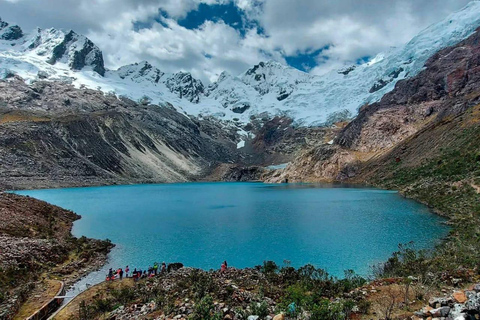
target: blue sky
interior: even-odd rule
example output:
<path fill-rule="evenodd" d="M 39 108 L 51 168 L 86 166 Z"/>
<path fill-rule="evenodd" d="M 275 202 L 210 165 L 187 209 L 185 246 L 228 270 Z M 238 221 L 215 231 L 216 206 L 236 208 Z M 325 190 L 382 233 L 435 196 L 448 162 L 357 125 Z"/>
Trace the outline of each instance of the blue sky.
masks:
<path fill-rule="evenodd" d="M 190 30 L 198 29 L 207 22 L 210 21 L 217 23 L 222 22 L 234 29 L 244 38 L 246 33 L 255 27 L 257 34 L 265 36 L 264 31 L 256 20 L 250 20 L 247 14 L 242 10 L 233 2 L 219 4 L 208 4 L 202 3 L 195 9 L 190 11 L 183 17 L 177 20 L 178 24 L 183 27 Z M 283 55 L 287 64 L 302 71 L 308 72 L 318 64 L 317 59 L 323 50 L 329 48 L 327 47 L 316 49 L 310 49 L 290 55 Z M 152 23 L 155 22 L 162 24 L 162 19 L 167 18 L 171 18 L 166 11 L 159 10 L 158 16 L 154 17 L 148 22 L 136 22 L 137 30 L 144 28 L 151 28 Z M 213 57 L 209 54 L 205 55 L 209 58 Z"/>
<path fill-rule="evenodd" d="M 87 36 L 98 45 L 103 52 L 107 67 L 116 68 L 126 64 L 147 60 L 166 72 L 186 71 L 205 82 L 214 81 L 223 70 L 236 76 L 260 61 L 272 59 L 313 74 L 320 74 L 354 64 L 360 63 L 393 46 L 401 46 L 427 26 L 440 20 L 466 5 L 469 0 L 307 0 L 51 0 L 47 1 L 31 0 L 0 0 L 0 10 L 2 18 L 11 23 L 17 23 L 27 31 L 35 27 L 72 29 Z"/>

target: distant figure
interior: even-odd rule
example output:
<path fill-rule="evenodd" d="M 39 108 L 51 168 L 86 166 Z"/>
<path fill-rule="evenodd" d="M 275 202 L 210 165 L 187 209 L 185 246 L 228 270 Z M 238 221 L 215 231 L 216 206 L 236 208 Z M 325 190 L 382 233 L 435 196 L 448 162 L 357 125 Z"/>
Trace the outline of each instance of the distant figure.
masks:
<path fill-rule="evenodd" d="M 110 268 L 108 274 L 107 280 L 113 280 L 113 272 L 112 268 Z"/>
<path fill-rule="evenodd" d="M 155 275 L 157 275 L 158 269 L 158 264 L 156 261 L 153 266 L 154 274 Z"/>
<path fill-rule="evenodd" d="M 121 281 L 123 278 L 124 271 L 120 268 L 119 271 L 119 275 Z"/>
<path fill-rule="evenodd" d="M 125 277 L 128 278 L 130 269 L 129 268 L 128 264 L 125 269 Z"/>
<path fill-rule="evenodd" d="M 226 262 L 222 263 L 221 268 L 221 272 L 222 272 L 226 271 L 227 267 L 225 263 Z"/>
<path fill-rule="evenodd" d="M 162 262 L 161 273 L 164 274 L 167 270 L 166 263 L 164 262 Z"/>
<path fill-rule="evenodd" d="M 228 268 L 228 265 L 226 259 L 224 262 L 225 267 Z"/>
<path fill-rule="evenodd" d="M 137 282 L 138 280 L 138 271 L 135 269 L 137 268 L 135 268 L 132 274 L 132 276 L 134 280 L 134 282 Z"/>

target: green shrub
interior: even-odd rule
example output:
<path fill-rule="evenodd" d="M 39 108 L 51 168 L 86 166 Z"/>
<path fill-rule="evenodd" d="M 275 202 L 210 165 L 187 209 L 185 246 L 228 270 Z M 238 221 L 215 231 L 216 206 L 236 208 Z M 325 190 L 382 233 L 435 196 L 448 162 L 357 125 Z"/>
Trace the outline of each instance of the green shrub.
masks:
<path fill-rule="evenodd" d="M 264 319 L 265 318 L 269 315 L 268 304 L 264 301 L 260 302 L 252 302 L 250 306 L 251 314 L 252 315 L 260 316 L 259 317 L 260 319 Z"/>
<path fill-rule="evenodd" d="M 213 298 L 210 296 L 205 296 L 200 302 L 195 305 L 194 311 L 190 317 L 191 320 L 220 320 L 223 318 L 222 317 L 219 313 L 215 313 L 214 310 Z"/>
<path fill-rule="evenodd" d="M 278 269 L 278 268 L 277 264 L 273 261 L 264 261 L 263 265 L 261 269 L 261 273 L 262 272 L 266 274 L 275 273 Z"/>

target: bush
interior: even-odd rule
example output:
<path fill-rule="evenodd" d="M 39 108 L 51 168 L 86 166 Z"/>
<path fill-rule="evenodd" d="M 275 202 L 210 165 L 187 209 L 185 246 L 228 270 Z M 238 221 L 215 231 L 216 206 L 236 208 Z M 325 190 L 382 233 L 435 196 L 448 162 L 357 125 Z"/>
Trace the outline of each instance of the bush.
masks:
<path fill-rule="evenodd" d="M 205 296 L 200 302 L 195 305 L 194 311 L 189 319 L 194 320 L 221 320 L 222 316 L 218 313 L 214 313 L 214 307 L 213 300 L 211 296 Z"/>
<path fill-rule="evenodd" d="M 111 294 L 115 301 L 121 304 L 121 305 L 125 305 L 129 302 L 133 300 L 135 297 L 135 293 L 132 288 L 125 287 L 118 290 L 112 290 Z"/>
<path fill-rule="evenodd" d="M 269 274 L 274 273 L 278 270 L 278 268 L 277 264 L 273 261 L 264 261 L 263 265 L 261 268 L 261 272 L 265 274 Z"/>
<path fill-rule="evenodd" d="M 425 251 L 416 251 L 413 241 L 407 244 L 401 244 L 398 246 L 399 250 L 393 253 L 391 257 L 385 262 L 373 267 L 373 273 L 376 278 L 401 277 L 416 276 L 421 276 L 425 277 L 429 270 L 430 264 Z"/>
<path fill-rule="evenodd" d="M 250 306 L 251 311 L 251 315 L 259 316 L 260 319 L 264 319 L 265 318 L 269 315 L 268 304 L 264 301 L 260 302 L 262 303 L 254 302 L 252 302 Z"/>
<path fill-rule="evenodd" d="M 314 306 L 312 310 L 312 314 L 310 318 L 312 320 L 338 320 L 347 319 L 347 315 L 344 312 L 344 304 L 340 302 L 331 302 L 327 299 L 323 299 L 320 303 Z"/>
<path fill-rule="evenodd" d="M 200 300 L 208 294 L 216 291 L 216 286 L 212 278 L 212 277 L 200 270 L 194 269 L 188 278 L 190 282 L 196 299 Z"/>

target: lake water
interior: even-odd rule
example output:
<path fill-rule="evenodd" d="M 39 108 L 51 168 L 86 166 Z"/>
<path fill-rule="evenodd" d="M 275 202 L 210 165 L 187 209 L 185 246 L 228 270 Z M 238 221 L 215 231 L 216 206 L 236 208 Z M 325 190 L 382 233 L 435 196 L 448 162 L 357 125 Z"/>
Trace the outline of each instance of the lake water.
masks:
<path fill-rule="evenodd" d="M 188 183 L 184 184 L 142 185 L 24 191 L 16 193 L 31 196 L 74 211 L 82 215 L 82 219 L 74 223 L 73 235 L 103 239 L 108 238 L 117 245 L 110 256 L 109 267 L 135 267 L 144 269 L 156 261 L 181 262 L 186 265 L 205 269 L 219 268 L 223 260 L 227 260 L 229 265 L 241 268 L 262 264 L 264 260 L 274 260 L 281 266 L 286 259 L 295 267 L 310 263 L 328 270 L 331 274 L 342 276 L 345 269 L 353 269 L 358 273 L 367 275 L 371 265 L 387 259 L 400 243 L 415 242 L 417 248 L 433 247 L 435 243 L 448 232 L 440 217 L 433 214 L 423 205 L 403 198 L 396 192 L 365 188 L 329 185 L 292 184 L 274 185 L 256 183 Z M 106 269 L 91 275 L 84 282 L 94 283 L 104 279 Z"/>

